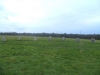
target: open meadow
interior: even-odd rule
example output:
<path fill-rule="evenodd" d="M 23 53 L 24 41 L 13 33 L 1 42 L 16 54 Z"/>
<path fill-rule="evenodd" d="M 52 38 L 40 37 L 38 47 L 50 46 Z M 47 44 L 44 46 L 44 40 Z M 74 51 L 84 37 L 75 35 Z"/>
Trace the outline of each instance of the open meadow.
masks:
<path fill-rule="evenodd" d="M 0 41 L 0 75 L 100 75 L 100 40 L 96 40 L 96 43 L 92 44 L 90 40 L 82 39 L 80 39 L 80 42 L 76 42 L 75 39 L 66 38 L 65 42 L 64 40 L 63 42 L 62 39 L 58 37 L 54 38 L 54 36 L 50 42 L 48 39 L 48 37 L 37 37 L 37 41 L 34 41 L 34 40 L 33 36 L 21 36 L 21 40 L 19 42 L 17 36 L 6 36 L 6 40 L 8 41 Z M 2 36 L 0 36 L 0 39 L 2 39 Z"/>

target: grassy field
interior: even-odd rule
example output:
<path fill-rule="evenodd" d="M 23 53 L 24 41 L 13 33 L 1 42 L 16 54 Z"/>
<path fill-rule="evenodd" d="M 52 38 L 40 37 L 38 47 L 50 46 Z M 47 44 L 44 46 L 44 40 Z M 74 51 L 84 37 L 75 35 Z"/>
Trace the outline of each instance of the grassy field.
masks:
<path fill-rule="evenodd" d="M 100 41 L 98 40 L 97 39 L 95 44 L 93 44 L 89 41 L 91 40 L 87 40 L 81 39 L 81 42 L 77 43 L 76 41 L 75 43 L 75 39 L 72 39 L 66 38 L 66 40 L 65 42 L 61 41 L 61 38 L 53 38 L 52 41 L 48 41 L 48 38 L 46 37 L 37 37 L 38 41 L 33 41 L 33 37 L 31 36 L 22 36 L 21 39 L 23 40 L 19 41 L 16 39 L 18 39 L 17 36 L 6 36 L 7 41 L 3 42 L 4 41 L 0 41 L 0 75 L 100 75 Z"/>

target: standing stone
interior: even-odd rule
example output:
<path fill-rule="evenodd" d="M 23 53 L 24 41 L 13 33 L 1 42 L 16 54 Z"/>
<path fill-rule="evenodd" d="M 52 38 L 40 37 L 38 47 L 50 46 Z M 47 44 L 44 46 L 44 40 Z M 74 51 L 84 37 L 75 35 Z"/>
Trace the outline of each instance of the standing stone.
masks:
<path fill-rule="evenodd" d="M 18 40 L 21 40 L 20 36 L 18 36 Z"/>
<path fill-rule="evenodd" d="M 34 41 L 38 40 L 36 39 L 38 38 L 34 37 Z"/>
<path fill-rule="evenodd" d="M 49 40 L 52 40 L 52 38 L 53 37 L 49 36 Z"/>
<path fill-rule="evenodd" d="M 62 41 L 65 41 L 65 37 L 62 37 Z"/>
<path fill-rule="evenodd" d="M 91 42 L 94 43 L 95 43 L 95 39 L 93 38 L 91 38 Z"/>
<path fill-rule="evenodd" d="M 6 39 L 4 35 L 2 38 L 2 41 L 6 41 Z"/>
<path fill-rule="evenodd" d="M 76 42 L 80 42 L 80 39 L 78 38 L 76 38 Z"/>

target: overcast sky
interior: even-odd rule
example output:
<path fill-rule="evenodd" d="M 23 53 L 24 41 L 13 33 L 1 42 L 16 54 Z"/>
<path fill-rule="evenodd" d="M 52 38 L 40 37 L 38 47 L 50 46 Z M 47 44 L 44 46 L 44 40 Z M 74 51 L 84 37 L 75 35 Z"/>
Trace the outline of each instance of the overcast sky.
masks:
<path fill-rule="evenodd" d="M 26 32 L 39 33 L 43 32 L 50 33 L 80 33 L 80 30 L 82 34 L 100 34 L 100 0 L 0 0 L 0 32 Z"/>

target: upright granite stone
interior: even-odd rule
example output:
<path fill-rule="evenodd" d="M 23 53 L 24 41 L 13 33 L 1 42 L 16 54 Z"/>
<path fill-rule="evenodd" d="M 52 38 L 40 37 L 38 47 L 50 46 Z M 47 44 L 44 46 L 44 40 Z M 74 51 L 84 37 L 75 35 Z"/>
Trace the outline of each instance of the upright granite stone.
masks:
<path fill-rule="evenodd" d="M 76 42 L 80 42 L 80 38 L 76 38 Z"/>
<path fill-rule="evenodd" d="M 50 37 L 49 35 L 48 40 L 51 41 L 52 39 L 51 35 Z"/>
<path fill-rule="evenodd" d="M 22 37 L 18 36 L 18 40 L 21 40 L 21 38 Z"/>
<path fill-rule="evenodd" d="M 37 41 L 37 39 L 35 35 L 34 37 L 34 41 Z"/>
<path fill-rule="evenodd" d="M 95 39 L 93 38 L 91 38 L 91 42 L 94 43 L 95 43 Z"/>
<path fill-rule="evenodd" d="M 62 37 L 62 41 L 65 41 L 65 37 Z"/>
<path fill-rule="evenodd" d="M 6 41 L 6 37 L 4 35 L 2 38 L 2 41 Z"/>

